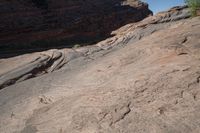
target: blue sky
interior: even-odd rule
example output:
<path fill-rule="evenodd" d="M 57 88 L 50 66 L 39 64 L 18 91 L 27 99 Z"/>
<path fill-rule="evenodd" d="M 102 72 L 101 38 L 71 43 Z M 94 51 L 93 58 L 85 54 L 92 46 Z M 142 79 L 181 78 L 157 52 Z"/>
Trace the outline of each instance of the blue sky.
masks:
<path fill-rule="evenodd" d="M 149 4 L 149 8 L 154 12 L 154 14 L 158 12 L 166 10 L 174 6 L 183 5 L 184 5 L 184 0 L 143 0 L 143 1 L 148 3 Z"/>

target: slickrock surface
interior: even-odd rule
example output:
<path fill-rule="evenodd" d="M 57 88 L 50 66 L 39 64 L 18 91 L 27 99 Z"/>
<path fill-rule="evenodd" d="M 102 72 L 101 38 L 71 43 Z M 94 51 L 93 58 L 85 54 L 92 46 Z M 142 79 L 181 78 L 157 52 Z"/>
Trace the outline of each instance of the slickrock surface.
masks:
<path fill-rule="evenodd" d="M 23 47 L 24 48 L 31 48 L 46 47 L 51 44 L 47 45 L 37 40 L 43 40 L 47 41 L 46 43 L 51 42 L 53 46 L 64 45 L 68 45 L 71 43 L 78 43 L 90 41 L 93 41 L 109 36 L 112 31 L 126 24 L 131 22 L 135 22 L 139 21 L 152 14 L 152 12 L 148 9 L 148 5 L 137 0 L 70 0 L 28 0 L 24 1 L 20 0 L 1 0 L 0 5 L 0 48 L 6 49 L 7 47 L 11 48 L 15 47 L 15 49 Z"/>
<path fill-rule="evenodd" d="M 150 17 L 138 23 L 129 24 L 113 32 L 115 36 L 107 39 L 92 46 L 70 49 L 53 50 L 23 55 L 16 57 L 0 60 L 1 75 L 0 78 L 0 132 L 5 133 L 107 133 L 191 133 L 198 133 L 200 129 L 200 24 L 200 17 L 189 18 L 188 8 L 176 7 L 169 11 L 160 13 L 155 16 Z M 32 77 L 25 78 L 29 75 L 35 75 Z M 15 63 L 20 60 L 20 63 Z"/>

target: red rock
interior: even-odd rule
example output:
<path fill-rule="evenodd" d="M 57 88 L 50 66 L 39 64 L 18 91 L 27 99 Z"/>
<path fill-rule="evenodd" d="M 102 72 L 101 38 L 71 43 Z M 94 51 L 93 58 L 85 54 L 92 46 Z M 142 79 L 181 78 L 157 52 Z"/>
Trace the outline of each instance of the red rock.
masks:
<path fill-rule="evenodd" d="M 102 38 L 109 35 L 114 30 L 126 24 L 131 22 L 135 22 L 139 21 L 152 14 L 152 12 L 148 9 L 148 5 L 137 0 L 92 0 L 68 0 L 70 1 L 62 0 L 50 0 L 45 3 L 45 1 L 29 0 L 25 1 L 13 0 L 8 1 L 6 0 L 2 0 L 0 3 L 1 4 L 0 13 L 0 44 L 2 45 L 10 43 L 23 43 L 27 41 L 31 41 L 55 39 L 64 39 L 68 41 L 68 43 L 72 41 L 77 42 L 84 42 L 90 40 L 94 40 Z"/>

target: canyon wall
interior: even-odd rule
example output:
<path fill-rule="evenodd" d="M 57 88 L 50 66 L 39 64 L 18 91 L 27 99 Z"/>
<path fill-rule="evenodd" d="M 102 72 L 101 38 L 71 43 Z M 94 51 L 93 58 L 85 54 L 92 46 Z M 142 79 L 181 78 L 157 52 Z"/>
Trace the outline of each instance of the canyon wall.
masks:
<path fill-rule="evenodd" d="M 19 0 L 1 0 L 0 5 L 0 49 L 6 49 L 15 48 L 14 44 L 21 45 L 25 42 L 25 48 L 29 47 L 32 48 L 32 46 L 28 46 L 28 42 L 43 40 L 54 40 L 54 45 L 68 45 L 76 43 L 81 43 L 98 40 L 105 37 L 108 37 L 112 31 L 126 24 L 131 22 L 135 22 L 139 21 L 152 14 L 152 12 L 148 9 L 148 5 L 144 3 L 137 0 L 25 0 L 27 1 Z M 46 47 L 45 43 L 39 42 L 39 47 Z"/>

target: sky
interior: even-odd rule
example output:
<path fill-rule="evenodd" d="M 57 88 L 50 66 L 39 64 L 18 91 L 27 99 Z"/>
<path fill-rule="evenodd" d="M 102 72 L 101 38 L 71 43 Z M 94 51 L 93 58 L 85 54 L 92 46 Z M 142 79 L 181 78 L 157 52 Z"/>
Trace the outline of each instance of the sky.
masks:
<path fill-rule="evenodd" d="M 154 12 L 154 14 L 161 11 L 164 11 L 174 6 L 183 5 L 184 5 L 184 0 L 143 0 L 143 1 L 148 3 L 149 4 L 149 8 Z"/>

